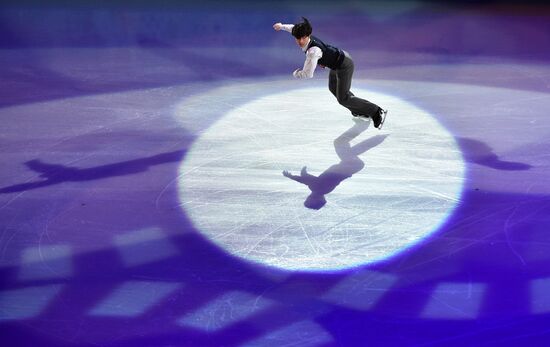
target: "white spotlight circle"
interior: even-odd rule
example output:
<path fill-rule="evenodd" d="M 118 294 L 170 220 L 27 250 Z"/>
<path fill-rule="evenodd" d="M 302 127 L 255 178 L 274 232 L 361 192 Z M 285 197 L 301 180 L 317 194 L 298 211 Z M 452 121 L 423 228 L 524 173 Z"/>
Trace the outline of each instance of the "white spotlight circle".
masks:
<path fill-rule="evenodd" d="M 354 123 L 351 116 L 325 88 L 307 88 L 264 96 L 228 109 L 223 101 L 228 91 L 210 94 L 207 100 L 217 101 L 210 107 L 225 107 L 225 115 L 201 134 L 188 153 L 180 168 L 179 189 L 182 206 L 198 230 L 223 249 L 239 257 L 266 265 L 290 270 L 329 271 L 348 268 L 385 259 L 417 243 L 438 229 L 452 211 L 461 194 L 464 171 L 462 156 L 452 135 L 429 113 L 397 97 L 357 88 L 353 92 L 389 109 L 387 122 L 382 131 Z M 325 196 L 326 204 L 317 210 L 306 207 L 312 189 Z M 291 179 L 282 174 L 283 170 L 291 171 Z M 307 167 L 304 174 L 299 174 L 303 166 Z"/>

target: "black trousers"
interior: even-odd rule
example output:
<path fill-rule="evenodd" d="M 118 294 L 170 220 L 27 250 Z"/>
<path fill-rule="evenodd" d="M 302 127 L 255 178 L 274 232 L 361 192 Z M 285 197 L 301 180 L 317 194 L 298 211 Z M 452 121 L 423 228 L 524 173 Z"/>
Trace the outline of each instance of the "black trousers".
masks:
<path fill-rule="evenodd" d="M 379 106 L 366 100 L 357 97 L 350 91 L 353 73 L 354 71 L 354 65 L 353 61 L 347 52 L 345 52 L 345 57 L 343 62 L 339 69 L 331 70 L 329 74 L 329 89 L 341 105 L 349 109 L 353 113 L 364 116 L 371 117 L 375 115 L 379 112 L 380 108 Z"/>

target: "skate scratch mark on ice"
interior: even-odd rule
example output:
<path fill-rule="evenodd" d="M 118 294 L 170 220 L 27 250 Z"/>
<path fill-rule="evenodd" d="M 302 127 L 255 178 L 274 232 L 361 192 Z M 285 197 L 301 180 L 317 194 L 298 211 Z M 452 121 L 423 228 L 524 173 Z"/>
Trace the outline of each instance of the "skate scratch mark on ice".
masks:
<path fill-rule="evenodd" d="M 12 198 L 7 201 L 4 205 L 0 207 L 0 211 L 1 210 L 10 205 L 11 203 L 22 195 L 26 193 L 28 191 L 21 191 Z M 35 181 L 38 179 L 40 179 L 40 175 L 37 175 L 30 178 L 21 184 L 26 184 L 30 182 Z"/>
<path fill-rule="evenodd" d="M 448 201 L 455 202 L 455 203 L 460 201 L 461 200 L 447 195 L 445 195 L 436 191 L 422 187 L 417 186 L 413 185 L 409 185 L 409 187 L 413 189 L 413 191 L 418 192 L 425 192 L 429 193 L 434 196 L 436 196 Z"/>
<path fill-rule="evenodd" d="M 354 219 L 364 214 L 364 212 L 361 212 L 347 218 L 342 221 L 337 223 L 329 228 L 325 230 L 316 236 L 322 236 L 341 225 Z"/>
<path fill-rule="evenodd" d="M 278 229 L 275 229 L 266 234 L 261 238 L 247 250 L 244 254 L 245 257 L 247 257 L 254 251 L 257 246 L 267 238 L 280 229 L 281 228 L 276 228 Z"/>
<path fill-rule="evenodd" d="M 368 226 L 370 227 L 368 228 L 374 228 L 384 224 L 387 220 L 400 215 L 399 211 L 385 220 L 379 222 Z M 364 244 L 353 248 L 347 249 L 346 248 L 346 252 L 350 252 L 363 249 L 366 248 Z M 385 242 L 385 240 L 381 240 L 375 243 L 369 243 L 368 246 L 369 246 Z M 415 241 L 415 239 L 404 244 L 403 245 L 403 246 L 399 248 L 401 249 L 405 247 L 410 243 Z M 421 208 L 426 205 L 430 204 L 430 202 L 426 202 L 417 206 Z M 427 236 L 423 236 L 422 238 L 426 237 Z"/>
<path fill-rule="evenodd" d="M 183 177 L 218 161 L 224 160 L 233 159 L 243 156 L 256 155 L 266 151 L 267 150 L 259 150 L 257 151 L 249 152 L 245 154 L 240 153 L 230 154 L 222 156 L 216 157 L 210 160 L 208 160 L 199 165 L 192 167 L 185 171 L 180 173 L 166 184 L 156 197 L 155 202 L 155 209 L 159 210 L 160 200 L 164 194 L 167 190 L 171 186 L 176 182 L 180 181 Z M 271 149 L 267 151 L 272 151 Z"/>
<path fill-rule="evenodd" d="M 217 157 L 210 160 L 206 161 L 200 165 L 191 168 L 183 172 L 178 174 L 176 177 L 169 181 L 159 193 L 155 201 L 155 206 L 158 211 L 159 205 L 160 199 L 164 194 L 169 187 L 175 182 L 180 180 L 184 176 L 194 172 L 208 165 L 224 159 L 230 159 L 243 155 L 240 153 L 236 154 L 233 154 Z"/>
<path fill-rule="evenodd" d="M 258 114 L 249 110 L 245 107 L 241 107 L 239 110 L 248 115 L 257 116 L 258 116 Z M 283 129 L 283 127 L 276 123 L 270 121 L 264 117 L 265 118 L 260 118 L 260 120 L 264 121 L 275 127 L 279 129 Z M 219 104 L 232 107 L 234 109 L 235 109 L 239 106 L 225 101 L 220 101 Z M 255 120 L 255 118 L 252 119 Z"/>
<path fill-rule="evenodd" d="M 534 96 L 519 98 L 511 100 L 507 100 L 503 101 L 495 102 L 492 107 L 499 106 L 513 105 L 517 105 L 518 103 L 525 102 L 541 100 L 547 100 L 549 96 L 546 95 L 542 96 Z"/>
<path fill-rule="evenodd" d="M 432 299 L 433 299 L 437 302 L 443 306 L 447 308 L 452 312 L 454 312 L 465 318 L 470 318 L 466 312 L 466 311 L 461 309 L 460 307 L 454 306 L 453 306 L 448 302 L 438 298 L 434 298 L 432 294 Z M 455 293 L 454 289 L 450 291 L 445 291 L 448 293 L 455 294 Z"/>
<path fill-rule="evenodd" d="M 245 228 L 254 224 L 254 222 L 250 221 L 251 222 L 246 222 L 242 224 L 232 227 L 231 229 L 227 231 L 222 234 L 214 236 L 213 239 L 216 240 L 220 241 L 224 239 L 224 238 L 228 236 L 232 236 L 235 232 L 241 229 Z"/>
<path fill-rule="evenodd" d="M 286 228 L 292 225 L 292 222 L 287 222 L 286 224 L 282 224 L 282 225 L 274 229 L 268 233 L 266 234 L 253 245 L 252 246 L 244 255 L 244 256 L 248 256 L 256 247 L 257 246 L 266 239 L 274 233 L 284 228 Z"/>
<path fill-rule="evenodd" d="M 515 205 L 517 206 L 514 206 L 513 210 L 507 218 L 504 225 L 504 233 L 506 237 L 506 241 L 508 246 L 512 252 L 521 262 L 525 267 L 526 263 L 522 256 L 517 251 L 513 246 L 512 243 L 509 232 L 510 228 L 510 221 L 515 214 L 518 209 L 519 205 Z"/>
<path fill-rule="evenodd" d="M 249 221 L 242 224 L 236 226 L 232 228 L 228 231 L 221 235 L 215 237 L 214 239 L 217 240 L 221 240 L 226 236 L 230 236 L 237 230 L 242 229 L 248 226 L 252 225 L 256 223 L 256 221 L 250 220 Z M 267 215 L 264 213 L 262 213 L 262 217 L 258 222 L 258 223 L 263 222 L 267 219 Z"/>
<path fill-rule="evenodd" d="M 0 208 L 0 210 L 2 210 L 8 206 L 15 200 L 25 193 L 26 193 L 26 191 L 22 191 L 20 192 L 10 199 L 3 205 Z M 30 179 L 24 182 L 23 184 L 26 184 L 32 181 L 36 178 L 39 176 L 37 176 L 35 177 Z"/>
<path fill-rule="evenodd" d="M 7 250 L 9 245 L 14 238 L 16 236 L 24 230 L 21 228 L 17 228 L 15 232 L 7 239 L 3 247 L 2 248 L 2 252 L 0 258 L 1 259 L 3 259 Z M 13 216 L 9 223 L 8 222 L 4 228 L 2 235 L 2 239 L 4 238 L 4 234 L 7 234 L 7 229 L 12 225 L 14 220 L 18 217 L 17 213 L 13 215 Z"/>
<path fill-rule="evenodd" d="M 256 148 L 261 148 L 263 144 L 263 142 L 257 140 L 257 136 L 254 132 L 250 134 L 249 139 L 250 139 L 256 144 Z M 266 163 L 275 164 L 278 170 L 283 170 L 283 166 L 278 162 L 274 163 L 267 161 L 266 162 Z M 273 151 L 276 149 L 268 149 L 266 150 L 261 150 L 256 152 L 256 154 L 264 153 L 266 152 L 268 153 Z M 276 140 L 272 134 L 272 132 L 270 132 L 272 140 L 272 144 Z"/>
<path fill-rule="evenodd" d="M 277 128 L 284 131 L 283 127 L 276 123 L 264 117 L 265 118 L 260 118 L 261 121 L 266 122 L 272 127 Z M 253 132 L 249 137 L 259 148 L 262 143 L 260 143 L 256 140 L 258 136 L 254 133 Z M 257 114 L 248 110 L 249 109 L 243 108 L 242 111 L 248 115 L 257 116 Z M 275 164 L 280 171 L 284 167 L 279 163 L 275 163 Z M 270 134 L 275 141 L 275 137 L 273 136 L 273 132 L 270 132 Z M 271 149 L 267 151 L 268 153 L 272 151 L 277 149 Z M 227 105 L 237 107 L 234 105 L 229 104 L 231 103 L 226 103 Z M 258 153 L 266 152 L 266 151 L 266 150 L 263 150 Z M 297 146 L 299 145 L 295 145 L 293 146 Z M 281 147 L 280 145 L 279 148 Z M 287 148 L 289 147 L 284 147 Z"/>
<path fill-rule="evenodd" d="M 512 218 L 516 213 L 518 209 L 524 203 L 520 203 L 513 207 L 513 210 L 507 218 L 505 222 L 504 228 L 504 232 L 506 237 L 506 242 L 509 247 L 515 256 L 516 255 L 521 262 L 525 267 L 526 263 L 524 259 L 520 254 L 513 246 L 509 232 L 510 228 L 514 225 L 518 224 L 522 221 L 529 218 L 534 215 L 538 213 L 538 212 L 547 207 L 544 205 L 540 206 L 539 208 L 534 211 L 531 211 L 528 215 L 524 215 L 521 219 L 516 221 L 516 223 L 511 223 Z M 534 186 L 534 182 L 526 189 L 526 194 L 530 194 Z"/>
<path fill-rule="evenodd" d="M 448 257 L 453 254 L 457 253 L 475 244 L 480 242 L 484 239 L 486 239 L 499 233 L 501 231 L 495 231 L 485 235 L 481 238 L 477 239 L 476 240 L 467 244 L 458 248 L 448 251 L 441 255 L 430 258 L 414 264 L 410 266 L 403 268 L 403 270 L 410 270 L 422 265 L 429 263 L 438 259 Z M 463 224 L 460 225 L 460 228 L 462 228 L 476 224 L 481 221 L 493 218 L 493 216 L 500 214 L 504 211 L 500 210 L 493 213 L 486 215 L 485 217 L 473 220 L 471 223 Z M 482 214 L 485 212 L 481 212 L 477 214 Z M 473 219 L 474 217 L 470 218 Z"/>
<path fill-rule="evenodd" d="M 295 210 L 293 212 L 297 221 L 298 221 L 300 227 L 303 233 L 307 240 L 309 245 L 313 252 L 317 255 L 319 254 L 319 251 L 316 249 L 315 248 L 309 237 L 307 232 L 304 227 L 300 216 L 297 214 Z"/>
<path fill-rule="evenodd" d="M 341 224 L 354 219 L 361 215 L 365 214 L 365 212 L 361 212 L 347 219 L 324 232 L 323 231 L 323 235 L 331 229 L 340 225 Z M 369 225 L 367 225 L 371 228 L 372 228 L 376 227 L 385 223 L 387 219 L 377 223 Z M 354 247 L 354 248 L 348 249 L 345 251 L 350 251 L 362 249 L 364 248 L 364 244 L 363 246 Z M 387 207 L 391 207 L 404 202 L 403 200 L 400 200 L 393 203 L 389 206 Z M 394 217 L 399 216 L 399 212 L 392 214 L 388 219 Z M 429 204 L 431 202 L 426 202 L 418 206 L 418 207 L 422 207 L 425 205 Z M 413 199 L 411 198 L 405 200 L 405 202 Z M 346 198 L 341 198 L 343 199 L 337 200 L 337 202 L 341 200 Z"/>
<path fill-rule="evenodd" d="M 59 216 L 68 212 L 78 207 L 76 206 L 71 208 L 63 211 L 48 219 L 48 221 L 45 226 L 43 230 L 40 234 L 38 242 L 38 251 L 40 260 L 43 264 L 50 272 L 59 276 L 59 272 L 55 271 L 51 266 L 49 266 L 47 261 L 45 261 L 43 253 L 44 237 L 46 237 L 51 242 L 49 231 L 49 227 L 52 222 L 56 220 Z M 55 254 L 54 257 L 55 259 Z"/>

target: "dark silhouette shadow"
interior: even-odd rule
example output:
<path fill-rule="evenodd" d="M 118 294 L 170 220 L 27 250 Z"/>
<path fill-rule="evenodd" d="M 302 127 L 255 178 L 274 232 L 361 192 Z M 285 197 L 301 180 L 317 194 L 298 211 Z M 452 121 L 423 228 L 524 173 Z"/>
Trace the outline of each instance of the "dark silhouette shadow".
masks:
<path fill-rule="evenodd" d="M 317 210 L 323 207 L 326 203 L 325 195 L 331 192 L 343 181 L 364 168 L 365 164 L 358 156 L 383 142 L 388 135 L 378 135 L 363 141 L 351 147 L 350 141 L 366 130 L 371 122 L 358 121 L 354 126 L 346 131 L 334 140 L 334 146 L 337 154 L 341 161 L 337 164 L 331 166 L 318 176 L 311 175 L 307 171 L 307 166 L 302 168 L 300 175 L 294 175 L 287 171 L 283 171 L 284 176 L 308 186 L 312 193 L 305 200 L 304 205 L 308 208 Z"/>
<path fill-rule="evenodd" d="M 24 163 L 28 168 L 40 174 L 44 180 L 33 182 L 18 184 L 6 187 L 0 189 L 0 193 L 8 193 L 25 191 L 70 181 L 85 181 L 94 180 L 111 177 L 128 175 L 147 171 L 150 166 L 179 161 L 184 155 L 184 150 L 177 151 L 167 152 L 148 157 L 83 169 L 79 168 L 55 164 L 44 163 L 38 159 L 32 160 Z"/>
<path fill-rule="evenodd" d="M 466 161 L 489 167 L 494 169 L 507 171 L 526 170 L 530 169 L 532 166 L 528 164 L 516 162 L 503 161 L 494 153 L 492 148 L 485 143 L 474 139 L 457 137 L 457 140 L 461 148 Z"/>

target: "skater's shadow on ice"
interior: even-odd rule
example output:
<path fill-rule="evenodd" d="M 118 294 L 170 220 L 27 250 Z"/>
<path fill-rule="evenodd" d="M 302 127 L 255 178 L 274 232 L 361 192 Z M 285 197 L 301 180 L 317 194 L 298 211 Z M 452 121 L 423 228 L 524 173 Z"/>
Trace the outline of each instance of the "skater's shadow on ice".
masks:
<path fill-rule="evenodd" d="M 466 161 L 499 170 L 511 171 L 526 170 L 530 169 L 532 166 L 528 164 L 518 162 L 504 161 L 502 160 L 494 153 L 492 148 L 485 143 L 474 139 L 458 137 L 457 140 L 463 152 Z"/>
<path fill-rule="evenodd" d="M 171 151 L 147 157 L 99 166 L 88 168 L 79 168 L 55 164 L 44 163 L 38 159 L 32 160 L 24 163 L 28 168 L 40 174 L 43 180 L 18 184 L 5 187 L 0 189 L 0 194 L 5 193 L 19 192 L 72 181 L 88 181 L 111 177 L 129 175 L 147 171 L 152 166 L 179 161 L 183 156 L 184 150 Z"/>
<path fill-rule="evenodd" d="M 361 121 L 357 123 L 334 140 L 335 151 L 341 162 L 331 166 L 318 176 L 311 175 L 305 166 L 302 169 L 300 175 L 294 175 L 287 171 L 283 171 L 284 176 L 307 186 L 311 190 L 311 194 L 305 200 L 304 205 L 308 208 L 317 210 L 323 207 L 326 203 L 325 195 L 333 191 L 341 182 L 362 170 L 366 164 L 359 158 L 359 155 L 376 146 L 382 143 L 388 135 L 376 135 L 353 146 L 349 143 L 368 128 L 370 122 Z"/>

